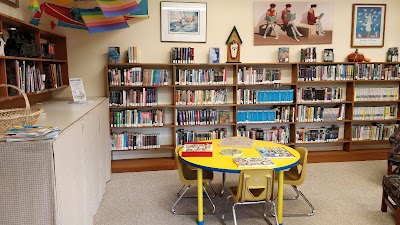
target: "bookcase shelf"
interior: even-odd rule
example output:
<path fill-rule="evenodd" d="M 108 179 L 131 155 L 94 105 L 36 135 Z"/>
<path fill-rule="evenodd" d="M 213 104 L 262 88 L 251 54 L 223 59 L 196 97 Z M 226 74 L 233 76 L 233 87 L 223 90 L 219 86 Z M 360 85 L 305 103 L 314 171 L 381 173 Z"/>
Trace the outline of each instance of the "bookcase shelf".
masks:
<path fill-rule="evenodd" d="M 110 106 L 110 111 L 133 109 L 143 110 L 142 108 L 167 110 L 164 118 L 169 121 L 164 127 L 173 129 L 165 131 L 164 136 L 161 141 L 161 149 L 173 151 L 177 145 L 177 136 L 186 132 L 191 135 L 202 134 L 220 129 L 227 129 L 228 136 L 235 136 L 244 132 L 271 132 L 275 134 L 288 131 L 289 143 L 284 145 L 293 147 L 307 145 L 313 162 L 339 161 L 381 159 L 383 150 L 373 148 L 375 144 L 387 145 L 389 141 L 352 140 L 353 126 L 379 126 L 378 122 L 389 126 L 400 122 L 399 112 L 396 108 L 396 118 L 383 120 L 359 120 L 353 119 L 354 107 L 370 106 L 375 103 L 379 107 L 399 106 L 400 100 L 398 92 L 396 96 L 399 100 L 375 101 L 355 101 L 356 88 L 400 87 L 400 79 L 386 80 L 356 80 L 356 69 L 359 64 L 379 64 L 383 69 L 395 67 L 397 73 L 390 76 L 400 77 L 399 63 L 395 62 L 388 63 L 384 62 L 355 63 L 351 62 L 330 62 L 304 63 L 233 63 L 209 64 L 133 63 L 109 63 L 106 67 L 106 82 L 108 91 L 136 88 L 137 87 L 109 85 L 108 75 L 108 69 L 126 69 L 137 67 L 144 69 L 163 69 L 168 71 L 169 83 L 163 86 L 140 86 L 140 87 L 160 90 L 158 97 L 160 105 L 152 106 Z M 225 104 L 182 105 L 175 102 L 177 98 L 176 91 L 181 90 L 211 90 L 227 89 Z M 194 85 L 186 85 L 178 84 L 181 77 L 177 78 L 183 70 L 191 71 L 210 70 L 224 70 L 226 84 Z M 178 125 L 177 118 L 179 111 L 189 111 L 188 117 L 192 119 L 198 118 L 196 112 L 209 109 L 218 113 L 223 110 L 229 112 L 229 123 L 204 124 L 198 125 Z M 271 112 L 271 110 L 290 110 L 286 112 L 295 121 L 291 122 L 253 122 L 244 123 L 239 120 L 238 112 L 263 111 Z M 333 108 L 342 114 L 336 120 L 331 118 L 327 120 L 310 122 L 297 122 L 300 107 L 311 108 L 317 110 Z M 248 102 L 253 102 L 258 97 L 265 97 L 262 95 L 256 96 L 258 92 L 269 93 L 270 89 L 274 94 L 274 90 L 293 90 L 293 102 L 252 104 L 239 104 L 244 101 L 242 97 L 249 97 Z M 338 128 L 336 141 L 318 142 L 304 142 L 296 141 L 299 129 L 308 131 L 328 129 Z M 330 89 L 337 87 L 342 88 L 340 97 L 343 101 L 309 101 L 301 102 L 299 90 L 313 89 L 318 90 L 325 89 L 325 99 L 329 99 Z M 347 74 L 339 74 L 340 69 L 334 74 L 339 77 L 328 81 L 325 74 L 319 74 L 321 80 L 313 81 L 299 81 L 301 69 L 319 67 L 339 68 Z M 255 78 L 257 71 L 279 71 L 281 78 L 276 84 L 261 84 L 260 78 Z M 147 133 L 148 128 L 161 128 L 159 127 L 122 127 L 126 130 L 132 130 L 136 132 L 143 128 L 143 133 Z M 244 76 L 254 76 L 245 81 L 241 80 Z M 244 82 L 254 82 L 255 80 L 260 83 L 249 84 Z M 113 130 L 118 131 L 123 129 L 118 128 L 109 128 Z M 376 158 L 371 153 L 378 151 Z M 255 73 L 250 75 L 247 69 Z M 360 146 L 367 149 L 360 150 Z M 319 116 L 324 116 L 321 111 Z M 254 96 L 250 98 L 249 93 Z"/>
<path fill-rule="evenodd" d="M 21 43 L 24 50 L 24 55 L 22 52 L 14 51 L 12 55 L 0 56 L 0 84 L 11 84 L 17 86 L 27 94 L 30 104 L 33 104 L 47 100 L 52 97 L 52 92 L 66 88 L 69 84 L 68 66 L 67 55 L 66 37 L 52 32 L 46 31 L 38 27 L 23 21 L 4 14 L 0 13 L 0 27 L 3 31 L 11 28 L 15 28 L 17 33 L 24 32 L 32 37 L 32 43 L 27 42 L 25 36 L 25 42 Z M 25 103 L 21 95 L 7 88 L 0 88 L 0 109 L 25 107 Z M 54 44 L 55 53 L 49 58 L 44 57 L 41 44 Z M 41 51 L 34 53 L 41 56 L 35 57 L 26 57 L 34 55 L 33 49 L 41 49 Z M 42 74 L 46 75 L 43 82 Z M 32 55 L 27 55 L 25 52 L 32 53 Z M 33 72 L 28 74 L 28 69 Z M 15 68 L 21 68 L 21 72 L 20 70 Z"/>

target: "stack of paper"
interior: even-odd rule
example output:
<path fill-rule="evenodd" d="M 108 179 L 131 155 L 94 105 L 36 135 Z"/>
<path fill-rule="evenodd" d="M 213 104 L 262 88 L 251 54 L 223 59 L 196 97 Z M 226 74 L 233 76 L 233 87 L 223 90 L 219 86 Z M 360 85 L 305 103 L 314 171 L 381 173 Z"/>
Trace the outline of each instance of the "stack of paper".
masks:
<path fill-rule="evenodd" d="M 9 130 L 3 138 L 3 140 L 7 141 L 8 142 L 25 141 L 40 140 L 47 140 L 56 138 L 59 133 L 61 132 L 57 127 L 41 126 L 24 126 L 22 127 L 15 127 Z"/>

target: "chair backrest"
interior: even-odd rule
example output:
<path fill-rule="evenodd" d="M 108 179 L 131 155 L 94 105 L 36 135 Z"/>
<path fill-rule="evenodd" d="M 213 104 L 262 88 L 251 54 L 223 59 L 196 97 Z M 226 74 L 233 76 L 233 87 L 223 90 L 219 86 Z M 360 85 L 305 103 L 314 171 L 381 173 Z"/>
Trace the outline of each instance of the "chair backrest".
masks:
<path fill-rule="evenodd" d="M 237 194 L 239 202 L 256 201 L 271 199 L 273 198 L 274 176 L 274 169 L 248 169 L 246 170 L 242 170 L 239 177 L 239 182 Z"/>
<path fill-rule="evenodd" d="M 300 174 L 300 177 L 298 181 L 297 180 L 297 185 L 299 185 L 303 183 L 305 179 L 307 163 L 308 154 L 308 150 L 306 148 L 302 147 L 298 147 L 297 146 L 296 151 L 298 151 L 300 155 L 300 161 L 298 165 L 292 168 L 295 169 L 296 169 L 298 174 Z M 301 170 L 299 170 L 299 168 L 301 165 Z"/>
<path fill-rule="evenodd" d="M 187 165 L 182 163 L 179 158 L 179 151 L 184 147 L 182 146 L 175 148 L 175 157 L 174 155 L 176 163 L 179 176 L 180 179 L 183 183 L 186 179 L 187 180 L 184 175 L 183 172 L 183 166 L 186 166 L 187 168 Z"/>
<path fill-rule="evenodd" d="M 389 138 L 390 144 L 390 148 L 388 154 L 388 160 L 391 161 L 396 162 L 400 162 L 400 125 Z"/>

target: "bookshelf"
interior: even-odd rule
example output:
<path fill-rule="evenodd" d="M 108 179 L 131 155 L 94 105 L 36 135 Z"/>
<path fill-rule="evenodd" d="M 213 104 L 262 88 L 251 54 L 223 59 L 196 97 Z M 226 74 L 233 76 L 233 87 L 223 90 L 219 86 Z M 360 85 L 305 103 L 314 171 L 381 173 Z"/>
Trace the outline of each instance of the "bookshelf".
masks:
<path fill-rule="evenodd" d="M 69 85 L 67 54 L 66 37 L 47 31 L 23 21 L 0 13 L 0 29 L 3 33 L 3 38 L 7 41 L 6 37 L 10 37 L 9 28 L 15 28 L 21 38 L 19 40 L 23 39 L 23 51 L 11 55 L 6 52 L 6 56 L 0 56 L 0 84 L 12 84 L 17 86 L 24 90 L 28 97 L 31 104 L 44 101 L 51 98 L 53 92 L 65 88 Z M 0 88 L 0 109 L 19 107 L 25 107 L 25 103 L 22 97 L 8 88 Z M 50 54 L 44 55 L 41 47 L 46 47 L 50 46 L 54 50 L 54 54 Z M 31 54 L 32 49 L 36 49 L 36 54 Z M 33 72 L 28 75 L 28 69 Z M 45 79 L 40 75 L 46 74 Z M 21 69 L 20 74 L 16 67 Z M 24 76 L 21 75 L 25 70 Z M 39 85 L 42 81 L 43 86 Z M 28 37 L 32 38 L 29 41 Z"/>
<path fill-rule="evenodd" d="M 106 65 L 107 92 L 110 98 L 114 90 L 153 88 L 158 90 L 158 105 L 144 106 L 110 106 L 110 115 L 118 111 L 129 109 L 145 110 L 154 109 L 164 110 L 163 126 L 121 127 L 110 127 L 112 133 L 132 132 L 143 133 L 149 132 L 160 133 L 160 142 L 155 150 L 172 152 L 177 145 L 182 144 L 182 139 L 189 141 L 205 140 L 210 137 L 229 136 L 246 136 L 279 142 L 291 147 L 304 146 L 310 150 L 310 162 L 340 161 L 385 159 L 389 146 L 388 138 L 400 119 L 398 110 L 399 104 L 400 71 L 398 62 L 376 62 L 362 63 L 340 62 L 301 62 L 299 63 L 260 63 L 194 64 L 110 63 Z M 168 81 L 161 86 L 143 85 L 126 86 L 110 85 L 109 69 L 128 69 L 139 66 L 142 71 L 162 69 L 168 71 Z M 219 111 L 229 112 L 229 120 L 222 124 L 218 119 Z"/>

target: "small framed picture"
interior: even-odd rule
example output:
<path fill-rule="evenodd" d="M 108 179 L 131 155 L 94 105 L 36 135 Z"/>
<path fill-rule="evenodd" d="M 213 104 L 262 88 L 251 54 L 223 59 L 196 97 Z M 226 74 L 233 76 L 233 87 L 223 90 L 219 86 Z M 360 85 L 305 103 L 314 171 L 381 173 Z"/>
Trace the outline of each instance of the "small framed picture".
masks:
<path fill-rule="evenodd" d="M 333 49 L 324 49 L 324 62 L 334 62 L 334 54 Z"/>
<path fill-rule="evenodd" d="M 209 51 L 209 63 L 219 63 L 220 61 L 220 49 L 218 48 L 210 48 Z"/>

